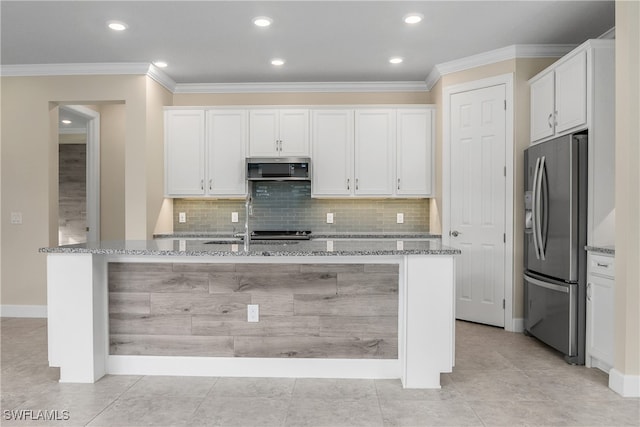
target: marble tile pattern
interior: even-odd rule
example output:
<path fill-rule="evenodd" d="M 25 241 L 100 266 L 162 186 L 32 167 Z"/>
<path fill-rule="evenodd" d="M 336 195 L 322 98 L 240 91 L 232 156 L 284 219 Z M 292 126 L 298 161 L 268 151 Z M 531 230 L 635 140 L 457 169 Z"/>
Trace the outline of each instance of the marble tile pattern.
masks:
<path fill-rule="evenodd" d="M 104 241 L 55 247 L 39 248 L 40 253 L 66 253 L 71 254 L 88 253 L 102 255 L 136 255 L 204 257 L 211 256 L 219 257 L 312 256 L 369 256 L 408 255 L 459 255 L 461 251 L 442 244 L 441 239 L 421 238 L 336 238 L 329 247 L 326 239 L 313 239 L 306 241 L 257 241 L 251 243 L 248 251 L 244 251 L 242 241 L 195 239 L 163 239 L 132 241 Z M 398 241 L 402 241 L 402 249 L 398 249 Z"/>
<path fill-rule="evenodd" d="M 615 255 L 615 248 L 612 246 L 603 246 L 605 247 L 597 246 L 586 246 L 585 249 L 588 252 L 596 253 L 598 254 Z"/>
<path fill-rule="evenodd" d="M 398 359 L 398 304 L 399 264 L 270 264 L 108 263 L 110 353 L 120 355 L 307 358 Z M 260 322 L 247 322 L 247 304 L 258 304 Z"/>
<path fill-rule="evenodd" d="M 456 322 L 456 366 L 452 374 L 442 374 L 440 390 L 404 390 L 399 380 L 373 380 L 130 376 L 106 376 L 94 384 L 58 384 L 59 370 L 47 366 L 46 319 L 1 318 L 0 322 L 1 340 L 1 426 L 87 426 L 96 427 L 125 426 L 225 426 L 258 427 L 411 426 L 541 426 L 603 427 L 640 425 L 640 399 L 622 398 L 607 387 L 608 377 L 602 370 L 566 365 L 561 355 L 533 338 L 492 327 L 463 322 Z M 68 420 L 52 421 L 26 419 L 18 421 L 15 416 L 46 411 L 68 411 Z"/>

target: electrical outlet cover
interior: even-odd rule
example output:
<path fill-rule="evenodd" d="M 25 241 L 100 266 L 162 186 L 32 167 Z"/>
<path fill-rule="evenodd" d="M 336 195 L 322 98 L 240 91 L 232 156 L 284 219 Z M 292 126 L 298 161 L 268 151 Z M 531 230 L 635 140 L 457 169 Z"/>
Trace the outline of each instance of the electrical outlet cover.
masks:
<path fill-rule="evenodd" d="M 186 213 L 184 212 L 180 212 L 179 215 L 179 223 L 186 223 Z"/>
<path fill-rule="evenodd" d="M 397 213 L 397 223 L 399 224 L 403 224 L 404 222 L 404 214 L 402 213 Z"/>
<path fill-rule="evenodd" d="M 326 218 L 326 222 L 330 224 L 334 223 L 334 214 L 332 213 L 327 213 Z"/>

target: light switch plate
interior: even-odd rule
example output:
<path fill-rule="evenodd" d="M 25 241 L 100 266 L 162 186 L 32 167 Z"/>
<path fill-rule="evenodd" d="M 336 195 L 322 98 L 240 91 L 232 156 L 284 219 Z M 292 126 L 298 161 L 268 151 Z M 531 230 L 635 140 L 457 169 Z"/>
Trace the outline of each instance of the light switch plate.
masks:
<path fill-rule="evenodd" d="M 402 213 L 397 213 L 397 223 L 399 224 L 403 224 L 404 222 L 404 214 Z"/>
<path fill-rule="evenodd" d="M 179 215 L 179 223 L 186 223 L 186 213 L 184 212 L 180 212 Z"/>
<path fill-rule="evenodd" d="M 326 217 L 326 221 L 329 225 L 330 224 L 334 223 L 334 214 L 332 213 L 327 213 Z"/>
<path fill-rule="evenodd" d="M 237 223 L 238 221 L 238 212 L 232 212 L 231 215 L 231 222 L 233 223 Z"/>
<path fill-rule="evenodd" d="M 11 224 L 19 225 L 22 224 L 22 213 L 20 212 L 11 212 Z"/>

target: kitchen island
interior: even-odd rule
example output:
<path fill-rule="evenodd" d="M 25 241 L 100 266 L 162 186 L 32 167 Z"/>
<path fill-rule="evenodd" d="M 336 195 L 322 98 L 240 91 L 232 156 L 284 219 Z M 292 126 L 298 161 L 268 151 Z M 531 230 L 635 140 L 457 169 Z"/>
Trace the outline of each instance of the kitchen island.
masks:
<path fill-rule="evenodd" d="M 400 378 L 405 388 L 440 388 L 440 373 L 451 371 L 454 363 L 454 258 L 460 251 L 444 247 L 435 239 L 327 239 L 292 242 L 252 242 L 247 252 L 241 243 L 230 239 L 195 240 L 175 239 L 92 243 L 40 249 L 48 255 L 48 330 L 50 366 L 60 367 L 60 382 L 95 382 L 105 374 L 347 378 Z"/>

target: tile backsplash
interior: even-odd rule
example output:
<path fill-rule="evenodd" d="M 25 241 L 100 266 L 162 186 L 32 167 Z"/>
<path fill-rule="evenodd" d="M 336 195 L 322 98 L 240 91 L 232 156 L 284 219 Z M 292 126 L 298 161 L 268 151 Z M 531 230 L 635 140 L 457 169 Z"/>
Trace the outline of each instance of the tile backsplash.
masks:
<path fill-rule="evenodd" d="M 317 233 L 409 232 L 429 232 L 429 199 L 319 199 L 311 198 L 310 182 L 272 182 L 254 182 L 252 194 L 253 198 L 253 215 L 250 219 L 251 230 L 308 230 Z M 244 200 L 174 199 L 174 232 L 234 232 L 244 231 L 245 205 Z M 326 224 L 326 213 L 334 213 L 334 224 Z M 404 224 L 396 224 L 396 213 L 404 213 Z M 178 222 L 180 212 L 185 212 L 187 223 Z M 238 212 L 238 223 L 231 223 L 232 212 Z"/>

